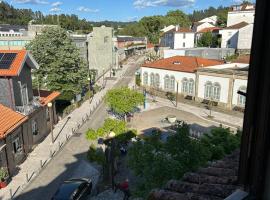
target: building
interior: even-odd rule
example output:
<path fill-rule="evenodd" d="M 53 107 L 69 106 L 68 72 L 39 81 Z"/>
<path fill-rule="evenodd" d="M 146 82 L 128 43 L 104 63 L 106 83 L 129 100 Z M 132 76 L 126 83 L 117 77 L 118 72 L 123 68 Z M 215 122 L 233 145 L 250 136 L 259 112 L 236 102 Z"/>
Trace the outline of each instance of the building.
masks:
<path fill-rule="evenodd" d="M 235 49 L 229 48 L 213 48 L 202 47 L 198 48 L 192 48 L 174 49 L 165 49 L 164 52 L 164 58 L 167 58 L 175 56 L 191 56 L 200 57 L 208 59 L 212 59 L 221 60 L 227 57 L 227 56 L 231 56 L 235 54 Z"/>
<path fill-rule="evenodd" d="M 192 29 L 194 32 L 198 32 L 206 28 L 215 28 L 215 25 L 211 24 L 213 23 L 205 22 L 195 22 L 194 24 L 193 22 Z"/>
<path fill-rule="evenodd" d="M 186 28 L 181 28 L 178 26 L 176 26 L 176 28 L 171 30 L 164 33 L 163 34 L 161 38 L 160 45 L 163 47 L 170 47 L 171 49 L 190 48 L 194 48 L 195 34 L 192 29 Z"/>
<path fill-rule="evenodd" d="M 200 22 L 207 22 L 213 25 L 216 25 L 218 20 L 218 17 L 216 15 L 212 15 L 214 16 L 207 17 L 199 21 Z"/>
<path fill-rule="evenodd" d="M 240 63 L 236 63 L 224 64 L 224 61 L 206 59 L 197 57 L 180 56 L 176 56 L 149 63 L 145 63 L 141 68 L 142 85 L 147 88 L 153 88 L 160 91 L 176 93 L 180 94 L 182 97 L 195 100 L 202 103 L 207 103 L 211 100 L 216 105 L 226 109 L 240 109 L 244 107 L 245 103 L 245 97 L 237 94 L 237 90 L 245 91 L 247 86 L 248 64 Z"/>
<path fill-rule="evenodd" d="M 100 27 L 95 27 L 93 28 L 93 32 L 88 35 L 88 39 L 89 65 L 90 70 L 96 70 L 97 74 L 98 77 L 102 76 L 105 72 L 109 71 L 117 65 L 116 60 L 116 53 L 115 48 L 113 42 L 113 28 L 109 27 L 102 26 Z"/>
<path fill-rule="evenodd" d="M 245 22 L 249 24 L 253 24 L 254 23 L 255 11 L 255 5 L 253 4 L 242 4 L 240 5 L 236 5 L 232 6 L 230 11 L 228 12 L 227 23 L 227 27 L 237 24 L 242 23 L 240 22 Z"/>
<path fill-rule="evenodd" d="M 222 48 L 232 48 L 236 49 L 240 51 L 246 51 L 248 52 L 251 48 L 252 39 L 253 31 L 253 24 L 250 24 L 246 22 L 241 22 L 228 27 L 227 27 L 219 31 L 220 34 L 222 38 L 221 47 Z"/>
<path fill-rule="evenodd" d="M 50 131 L 50 125 L 57 123 L 58 118 L 55 109 L 55 100 L 61 93 L 41 90 L 38 91 L 33 89 L 32 84 L 31 70 L 39 67 L 29 52 L 25 50 L 0 50 L 0 114 L 0 141 L 1 145 L 0 150 L 0 167 L 6 167 L 11 175 L 16 171 L 16 166 L 22 162 L 28 154 L 43 138 L 47 136 Z M 49 110 L 48 103 L 52 103 L 52 106 Z"/>
<path fill-rule="evenodd" d="M 30 21 L 28 25 L 28 29 L 27 34 L 29 37 L 35 38 L 36 35 L 40 35 L 45 28 L 52 27 L 60 27 L 57 25 L 41 24 L 32 24 L 32 21 Z"/>
<path fill-rule="evenodd" d="M 27 28 L 23 26 L 10 25 L 6 24 L 0 24 L 0 38 L 3 37 L 18 37 L 26 35 L 26 32 Z"/>
<path fill-rule="evenodd" d="M 87 60 L 88 52 L 87 54 L 88 48 L 87 35 L 85 34 L 69 34 L 69 35 L 71 39 L 78 49 L 79 49 L 81 58 L 87 63 L 89 61 Z"/>

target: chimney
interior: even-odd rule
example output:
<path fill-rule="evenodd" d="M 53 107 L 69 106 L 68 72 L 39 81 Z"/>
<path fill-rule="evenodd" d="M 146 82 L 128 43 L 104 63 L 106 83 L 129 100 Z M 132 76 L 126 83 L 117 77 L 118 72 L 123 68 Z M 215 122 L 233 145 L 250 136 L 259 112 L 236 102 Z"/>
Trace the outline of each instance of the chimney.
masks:
<path fill-rule="evenodd" d="M 180 27 L 179 23 L 178 25 L 175 26 L 176 31 L 179 31 Z"/>

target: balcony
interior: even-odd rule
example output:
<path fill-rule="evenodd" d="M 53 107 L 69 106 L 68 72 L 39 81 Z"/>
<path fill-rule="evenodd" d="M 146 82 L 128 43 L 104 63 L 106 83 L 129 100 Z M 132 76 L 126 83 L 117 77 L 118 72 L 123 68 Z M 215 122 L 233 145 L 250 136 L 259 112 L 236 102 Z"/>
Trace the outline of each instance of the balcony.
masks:
<path fill-rule="evenodd" d="M 34 99 L 26 105 L 22 106 L 16 106 L 16 111 L 24 115 L 29 115 L 39 108 L 40 106 L 41 108 L 40 100 L 39 102 L 39 97 L 34 97 Z"/>

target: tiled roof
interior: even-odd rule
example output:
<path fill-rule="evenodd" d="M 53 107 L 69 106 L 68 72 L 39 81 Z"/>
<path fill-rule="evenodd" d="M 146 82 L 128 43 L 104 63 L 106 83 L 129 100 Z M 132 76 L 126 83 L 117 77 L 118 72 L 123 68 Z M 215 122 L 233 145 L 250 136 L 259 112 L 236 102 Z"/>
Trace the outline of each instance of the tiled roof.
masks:
<path fill-rule="evenodd" d="M 148 200 L 220 200 L 224 199 L 230 195 L 236 190 L 240 188 L 237 184 L 237 179 L 239 159 L 239 149 L 232 154 L 219 161 L 214 162 L 210 163 L 209 167 L 199 169 L 197 172 L 191 172 L 187 173 L 183 176 L 182 180 L 172 180 L 167 183 L 164 189 L 154 189 L 150 194 Z"/>
<path fill-rule="evenodd" d="M 197 32 L 202 33 L 211 32 L 216 31 L 221 29 L 222 28 L 214 27 L 207 27 L 209 28 L 205 28 Z"/>
<path fill-rule="evenodd" d="M 22 63 L 26 60 L 27 52 L 26 50 L 0 50 L 0 53 L 15 53 L 17 54 L 9 69 L 0 69 L 0 76 L 16 76 L 18 75 L 20 70 L 24 63 Z"/>
<path fill-rule="evenodd" d="M 4 138 L 4 137 L 22 124 L 28 119 L 27 117 L 21 114 L 16 112 L 9 108 L 4 106 L 5 105 L 0 104 L 0 114 L 1 112 L 0 119 L 0 139 Z"/>
<path fill-rule="evenodd" d="M 244 22 L 241 22 L 237 24 L 235 24 L 231 26 L 230 26 L 223 29 L 240 29 L 248 25 L 249 25 L 249 23 L 242 21 Z"/>
<path fill-rule="evenodd" d="M 44 90 L 37 91 L 39 90 L 33 90 L 34 97 L 35 96 L 40 96 L 40 102 L 42 106 L 45 106 L 50 102 L 54 100 L 58 97 L 60 96 L 60 92 L 54 91 L 53 92 Z"/>
<path fill-rule="evenodd" d="M 223 61 L 207 59 L 203 58 L 187 56 L 175 56 L 169 58 L 163 59 L 149 63 L 146 63 L 142 65 L 143 67 L 154 68 L 169 70 L 175 71 L 188 72 L 192 73 L 193 72 L 198 68 L 203 67 L 218 65 L 223 64 L 225 63 Z"/>
<path fill-rule="evenodd" d="M 180 27 L 176 32 L 176 28 L 173 29 L 166 32 L 167 33 L 171 32 L 180 33 L 193 33 L 194 31 L 192 29 L 188 28 Z"/>

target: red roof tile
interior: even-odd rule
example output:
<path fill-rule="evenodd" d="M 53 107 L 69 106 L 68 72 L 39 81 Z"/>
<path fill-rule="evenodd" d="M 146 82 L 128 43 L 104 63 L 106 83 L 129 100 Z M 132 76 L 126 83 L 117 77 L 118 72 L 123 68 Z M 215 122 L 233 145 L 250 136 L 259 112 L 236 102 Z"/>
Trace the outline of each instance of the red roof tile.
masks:
<path fill-rule="evenodd" d="M 244 22 L 241 22 L 237 24 L 235 24 L 231 26 L 230 26 L 223 29 L 240 29 L 248 25 L 249 25 L 249 23 L 242 21 Z"/>
<path fill-rule="evenodd" d="M 23 66 L 23 62 L 24 62 L 26 58 L 27 52 L 26 50 L 0 50 L 0 53 L 15 53 L 17 54 L 9 69 L 0 69 L 0 76 L 16 76 L 18 75 L 21 68 Z"/>
<path fill-rule="evenodd" d="M 50 102 L 54 100 L 59 96 L 60 96 L 60 92 L 54 91 L 51 92 L 51 91 L 42 90 L 38 91 L 39 90 L 33 90 L 34 97 L 35 96 L 40 96 L 40 102 L 42 106 L 45 106 Z"/>
<path fill-rule="evenodd" d="M 205 28 L 197 32 L 202 33 L 211 32 L 216 31 L 222 29 L 218 27 L 207 27 L 209 28 Z"/>
<path fill-rule="evenodd" d="M 192 73 L 192 72 L 196 71 L 197 68 L 204 67 L 212 66 L 217 65 L 224 64 L 224 62 L 219 60 L 214 60 L 196 57 L 186 56 L 175 56 L 169 58 L 163 59 L 149 63 L 146 63 L 142 65 L 142 67 L 155 68 L 169 70 L 175 71 L 188 72 Z"/>
<path fill-rule="evenodd" d="M 25 122 L 28 118 L 25 116 L 21 114 L 16 112 L 11 109 L 0 104 L 0 114 L 1 112 L 0 119 L 0 139 L 4 138 L 8 134 Z"/>
<path fill-rule="evenodd" d="M 193 33 L 194 31 L 192 29 L 188 28 L 180 27 L 176 32 L 176 28 L 170 30 L 164 33 L 174 32 L 179 33 Z"/>

